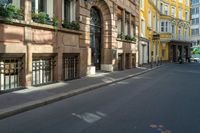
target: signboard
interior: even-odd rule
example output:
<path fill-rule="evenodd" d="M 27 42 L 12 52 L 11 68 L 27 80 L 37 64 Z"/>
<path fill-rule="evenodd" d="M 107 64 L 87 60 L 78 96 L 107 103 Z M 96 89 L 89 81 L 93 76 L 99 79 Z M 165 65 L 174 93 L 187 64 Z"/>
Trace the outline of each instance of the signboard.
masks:
<path fill-rule="evenodd" d="M 160 34 L 154 34 L 153 36 L 153 40 L 159 40 L 160 38 Z"/>

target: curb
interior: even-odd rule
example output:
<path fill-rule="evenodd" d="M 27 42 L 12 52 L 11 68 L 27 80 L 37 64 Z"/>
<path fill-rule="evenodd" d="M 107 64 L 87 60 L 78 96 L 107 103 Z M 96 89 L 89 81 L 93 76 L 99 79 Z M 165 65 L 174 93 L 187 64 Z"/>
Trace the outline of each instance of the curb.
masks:
<path fill-rule="evenodd" d="M 144 74 L 157 69 L 161 67 L 162 66 L 157 66 L 157 67 L 150 69 L 148 69 L 144 71 L 121 78 L 111 81 L 106 82 L 108 83 L 102 83 L 96 84 L 89 86 L 74 90 L 73 90 L 69 92 L 59 94 L 45 98 L 38 100 L 30 102 L 23 104 L 8 108 L 4 109 L 0 111 L 0 120 L 21 113 L 46 105 L 63 100 L 83 93 L 105 86 L 118 82 L 131 78 L 137 76 Z"/>

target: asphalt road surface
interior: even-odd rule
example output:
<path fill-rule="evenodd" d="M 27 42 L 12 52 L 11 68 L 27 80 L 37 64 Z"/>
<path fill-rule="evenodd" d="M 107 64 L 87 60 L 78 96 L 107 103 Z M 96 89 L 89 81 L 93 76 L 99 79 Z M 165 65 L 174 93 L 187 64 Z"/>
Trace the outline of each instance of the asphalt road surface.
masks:
<path fill-rule="evenodd" d="M 200 133 L 200 64 L 194 64 L 169 64 L 151 72 L 126 80 L 86 93 L 58 102 L 16 115 L 0 121 L 0 133 L 162 133 L 187 133 Z"/>

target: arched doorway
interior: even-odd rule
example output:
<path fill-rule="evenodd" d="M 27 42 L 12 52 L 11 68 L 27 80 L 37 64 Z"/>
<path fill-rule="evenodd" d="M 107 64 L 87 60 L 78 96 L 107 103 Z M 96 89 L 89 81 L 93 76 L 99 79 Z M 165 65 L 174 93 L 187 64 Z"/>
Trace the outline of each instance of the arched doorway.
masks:
<path fill-rule="evenodd" d="M 91 52 L 92 52 L 91 54 L 92 58 L 91 56 L 91 61 L 92 65 L 96 67 L 96 70 L 100 70 L 101 68 L 101 16 L 99 10 L 94 7 L 92 7 L 90 11 L 90 44 Z"/>

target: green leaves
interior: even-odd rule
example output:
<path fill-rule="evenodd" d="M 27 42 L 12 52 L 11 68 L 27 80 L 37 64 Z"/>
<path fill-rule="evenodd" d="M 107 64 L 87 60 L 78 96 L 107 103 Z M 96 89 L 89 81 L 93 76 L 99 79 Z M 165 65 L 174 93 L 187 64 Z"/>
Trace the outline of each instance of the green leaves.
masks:
<path fill-rule="evenodd" d="M 63 26 L 65 28 L 73 30 L 78 30 L 76 31 L 80 30 L 80 26 L 78 22 L 74 21 L 70 22 L 68 21 L 64 21 Z"/>
<path fill-rule="evenodd" d="M 38 13 L 32 13 L 32 20 L 35 22 L 43 24 L 51 24 L 49 23 L 50 21 L 49 15 L 44 12 L 40 12 Z"/>
<path fill-rule="evenodd" d="M 200 50 L 194 50 L 193 49 L 192 54 L 200 54 Z"/>
<path fill-rule="evenodd" d="M 23 14 L 23 13 L 22 9 L 16 7 L 15 5 L 11 4 L 6 5 L 0 2 L 0 16 L 4 17 L 6 20 L 11 21 L 13 20 L 11 19 L 15 19 L 22 20 L 24 19 Z"/>
<path fill-rule="evenodd" d="M 136 38 L 134 36 L 126 35 L 123 33 L 119 33 L 117 37 L 119 39 L 121 40 L 119 41 L 125 41 L 136 42 Z"/>

